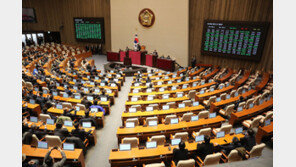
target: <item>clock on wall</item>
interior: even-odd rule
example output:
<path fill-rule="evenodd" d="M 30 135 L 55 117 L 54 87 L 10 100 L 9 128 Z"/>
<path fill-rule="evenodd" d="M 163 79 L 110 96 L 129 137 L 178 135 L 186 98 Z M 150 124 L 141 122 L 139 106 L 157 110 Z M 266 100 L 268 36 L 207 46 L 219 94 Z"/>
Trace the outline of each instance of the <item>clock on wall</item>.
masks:
<path fill-rule="evenodd" d="M 155 20 L 155 16 L 152 10 L 148 9 L 149 8 L 145 8 L 140 11 L 138 19 L 139 19 L 139 23 L 143 26 L 146 27 L 150 27 L 154 24 Z"/>

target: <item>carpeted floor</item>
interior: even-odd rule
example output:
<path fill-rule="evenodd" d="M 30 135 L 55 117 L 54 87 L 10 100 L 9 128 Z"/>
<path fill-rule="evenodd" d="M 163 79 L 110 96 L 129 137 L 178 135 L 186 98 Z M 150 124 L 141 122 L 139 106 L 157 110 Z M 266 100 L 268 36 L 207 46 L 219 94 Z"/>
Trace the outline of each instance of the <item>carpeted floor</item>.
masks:
<path fill-rule="evenodd" d="M 130 77 L 126 77 L 126 80 L 117 98 L 115 98 L 115 104 L 111 108 L 109 115 L 105 117 L 104 127 L 96 131 L 97 137 L 97 144 L 88 150 L 87 154 L 85 158 L 86 166 L 89 167 L 110 167 L 109 158 L 110 150 L 118 148 L 116 133 L 118 127 L 122 125 L 121 115 L 124 110 L 126 101 L 128 96 L 127 96 L 131 86 L 132 78 Z M 273 152 L 270 147 L 266 147 L 263 152 L 263 154 L 260 158 L 232 163 L 227 163 L 216 166 L 227 167 L 237 167 L 235 166 L 244 167 L 269 167 L 273 166 Z M 104 64 L 108 63 L 106 56 L 102 55 L 93 55 L 90 59 L 94 59 L 96 64 L 97 68 L 103 71 L 104 69 Z M 151 68 L 144 66 L 149 69 Z"/>

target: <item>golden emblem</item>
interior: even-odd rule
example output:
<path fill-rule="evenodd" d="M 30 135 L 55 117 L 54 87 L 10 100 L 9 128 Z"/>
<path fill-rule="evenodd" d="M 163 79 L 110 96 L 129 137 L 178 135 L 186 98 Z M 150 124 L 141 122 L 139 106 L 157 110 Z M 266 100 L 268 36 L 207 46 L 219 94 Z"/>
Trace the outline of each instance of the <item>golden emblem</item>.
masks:
<path fill-rule="evenodd" d="M 146 8 L 142 10 L 141 11 L 139 14 L 139 21 L 142 26 L 147 27 L 151 27 L 154 23 L 155 19 L 155 15 L 154 14 L 150 9 Z"/>

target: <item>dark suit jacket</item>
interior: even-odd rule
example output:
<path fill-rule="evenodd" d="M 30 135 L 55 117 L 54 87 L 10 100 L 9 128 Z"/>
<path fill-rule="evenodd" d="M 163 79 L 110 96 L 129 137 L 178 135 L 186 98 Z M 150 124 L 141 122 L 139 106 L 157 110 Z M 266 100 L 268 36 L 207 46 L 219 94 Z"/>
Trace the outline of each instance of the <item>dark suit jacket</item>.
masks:
<path fill-rule="evenodd" d="M 207 155 L 209 154 L 213 154 L 214 152 L 214 145 L 211 143 L 207 144 L 205 143 L 201 143 L 203 144 L 199 144 L 198 143 L 196 152 L 197 156 L 198 156 L 202 159 L 200 160 L 204 160 Z"/>
<path fill-rule="evenodd" d="M 58 136 L 62 139 L 60 140 L 64 140 L 68 135 L 69 137 L 69 133 L 67 129 L 65 128 L 61 128 L 63 129 L 55 129 L 54 131 L 54 135 Z"/>
<path fill-rule="evenodd" d="M 175 148 L 173 151 L 173 159 L 176 165 L 178 164 L 178 161 L 183 160 L 187 160 L 189 158 L 188 154 L 188 150 L 186 149 L 182 150 Z"/>
<path fill-rule="evenodd" d="M 72 136 L 74 137 L 67 137 L 65 142 L 70 143 L 74 143 L 74 148 L 77 149 L 75 148 L 83 149 L 84 156 L 86 152 L 86 148 L 83 142 L 80 138 L 76 137 Z"/>
<path fill-rule="evenodd" d="M 256 145 L 256 141 L 255 136 L 250 136 L 246 135 L 245 137 L 241 138 L 241 142 L 244 147 L 247 151 L 250 151 L 253 147 L 254 146 Z"/>
<path fill-rule="evenodd" d="M 86 133 L 84 129 L 73 129 L 71 132 L 72 135 L 79 138 L 83 141 L 85 140 L 85 135 L 86 137 L 87 131 Z"/>
<path fill-rule="evenodd" d="M 79 124 L 82 125 L 82 122 L 91 122 L 91 126 L 93 126 L 97 128 L 98 127 L 96 122 L 94 118 L 90 117 L 86 118 L 83 118 L 79 120 Z"/>

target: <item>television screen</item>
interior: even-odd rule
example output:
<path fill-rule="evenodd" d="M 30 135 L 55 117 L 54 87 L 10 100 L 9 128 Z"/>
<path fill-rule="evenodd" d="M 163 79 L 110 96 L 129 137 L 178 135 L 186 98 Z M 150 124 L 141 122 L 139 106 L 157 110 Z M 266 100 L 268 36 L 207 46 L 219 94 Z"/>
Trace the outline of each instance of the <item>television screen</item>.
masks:
<path fill-rule="evenodd" d="M 37 22 L 34 8 L 22 8 L 22 22 L 30 22 L 35 23 Z"/>
<path fill-rule="evenodd" d="M 75 37 L 77 41 L 88 42 L 99 42 L 104 43 L 104 18 L 74 18 L 74 25 L 75 33 Z"/>
<path fill-rule="evenodd" d="M 205 20 L 204 24 L 203 35 L 201 50 L 202 55 L 210 55 L 224 57 L 243 59 L 257 61 L 261 59 L 262 54 L 269 23 L 265 22 L 257 22 L 235 21 L 223 21 Z"/>

